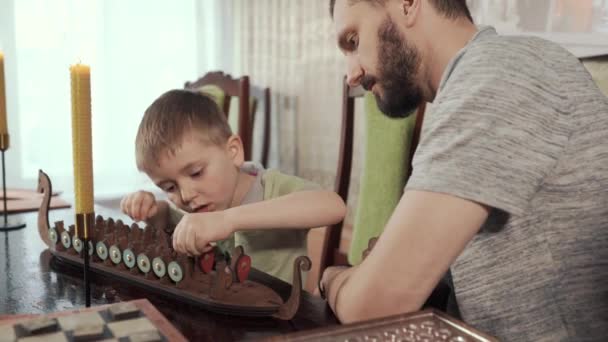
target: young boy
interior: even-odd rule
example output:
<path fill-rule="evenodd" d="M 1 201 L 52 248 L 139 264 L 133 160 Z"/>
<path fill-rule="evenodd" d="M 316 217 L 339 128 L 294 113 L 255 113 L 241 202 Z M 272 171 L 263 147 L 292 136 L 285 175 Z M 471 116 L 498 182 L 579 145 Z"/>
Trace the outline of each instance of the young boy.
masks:
<path fill-rule="evenodd" d="M 210 243 L 219 242 L 228 248 L 241 245 L 252 260 L 251 266 L 291 283 L 294 258 L 307 254 L 306 239 L 308 228 L 329 225 L 341 221 L 345 214 L 345 204 L 335 192 L 322 190 L 311 182 L 273 170 L 264 170 L 261 166 L 245 162 L 242 140 L 232 133 L 224 115 L 214 101 L 205 95 L 186 90 L 171 90 L 152 103 L 145 113 L 139 127 L 136 139 L 136 160 L 138 169 L 146 173 L 153 182 L 166 193 L 171 203 L 156 200 L 151 192 L 139 191 L 126 196 L 121 203 L 121 210 L 135 220 L 142 220 L 157 227 L 175 227 L 173 234 L 173 246 L 176 251 L 196 256 L 210 249 Z"/>

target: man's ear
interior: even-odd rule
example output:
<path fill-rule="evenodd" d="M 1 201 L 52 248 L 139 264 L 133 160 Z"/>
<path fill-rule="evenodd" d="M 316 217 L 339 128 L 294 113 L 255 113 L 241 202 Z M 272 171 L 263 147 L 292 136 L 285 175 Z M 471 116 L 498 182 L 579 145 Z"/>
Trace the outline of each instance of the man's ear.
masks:
<path fill-rule="evenodd" d="M 406 27 L 412 27 L 415 22 L 420 9 L 421 4 L 421 0 L 401 0 L 402 14 L 405 20 Z"/>
<path fill-rule="evenodd" d="M 244 151 L 243 144 L 241 139 L 238 135 L 233 134 L 229 138 L 226 144 L 226 149 L 229 156 L 233 161 L 236 166 L 241 167 L 244 162 Z"/>

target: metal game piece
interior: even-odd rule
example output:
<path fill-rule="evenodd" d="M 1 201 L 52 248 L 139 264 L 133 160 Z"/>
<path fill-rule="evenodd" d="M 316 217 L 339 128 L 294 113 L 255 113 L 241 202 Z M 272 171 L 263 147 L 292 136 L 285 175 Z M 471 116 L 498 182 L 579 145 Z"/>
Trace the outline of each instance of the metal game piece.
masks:
<path fill-rule="evenodd" d="M 183 272 L 181 267 L 177 262 L 173 261 L 168 264 L 167 270 L 170 278 L 170 279 L 176 283 L 179 283 L 183 278 Z"/>
<path fill-rule="evenodd" d="M 75 250 L 79 253 L 82 251 L 83 247 L 82 239 L 81 241 L 78 237 L 74 236 L 72 239 L 72 243 L 74 250 Z"/>
<path fill-rule="evenodd" d="M 118 246 L 114 245 L 112 245 L 109 250 L 110 258 L 113 263 L 117 265 L 122 261 L 122 254 L 119 249 Z"/>
<path fill-rule="evenodd" d="M 152 262 L 152 266 L 154 274 L 158 277 L 161 278 L 166 275 L 166 266 L 164 261 L 159 257 L 155 257 Z"/>
<path fill-rule="evenodd" d="M 128 248 L 123 251 L 123 260 L 125 264 L 128 268 L 132 268 L 134 267 L 136 262 L 136 258 L 132 250 Z"/>
<path fill-rule="evenodd" d="M 53 244 L 56 244 L 58 241 L 59 236 L 58 235 L 56 229 L 52 228 L 50 228 L 49 231 L 49 237 Z"/>
<path fill-rule="evenodd" d="M 140 271 L 145 274 L 149 272 L 151 267 L 150 260 L 145 254 L 141 253 L 137 256 L 137 265 Z"/>
<path fill-rule="evenodd" d="M 69 249 L 71 247 L 71 243 L 72 241 L 68 232 L 67 231 L 63 231 L 61 234 L 61 239 L 63 246 L 67 249 Z"/>
<path fill-rule="evenodd" d="M 98 257 L 102 260 L 106 260 L 108 256 L 108 251 L 106 246 L 104 242 L 100 241 L 96 243 L 96 253 Z"/>
<path fill-rule="evenodd" d="M 88 253 L 91 257 L 93 255 L 94 251 L 94 249 L 93 242 L 89 240 L 88 243 Z"/>

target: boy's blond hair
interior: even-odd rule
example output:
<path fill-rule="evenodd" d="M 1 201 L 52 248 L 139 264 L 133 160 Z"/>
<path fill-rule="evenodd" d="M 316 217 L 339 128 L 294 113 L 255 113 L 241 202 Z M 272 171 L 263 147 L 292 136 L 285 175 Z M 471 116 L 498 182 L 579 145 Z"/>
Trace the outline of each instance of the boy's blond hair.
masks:
<path fill-rule="evenodd" d="M 199 92 L 178 89 L 166 92 L 153 102 L 146 110 L 139 126 L 135 142 L 136 148 L 136 158 L 137 168 L 141 171 L 149 170 L 157 163 L 161 153 L 167 152 L 174 153 L 181 143 L 185 133 L 192 132 L 198 134 L 203 141 L 220 146 L 224 144 L 232 134 L 230 127 L 225 116 L 213 99 Z"/>

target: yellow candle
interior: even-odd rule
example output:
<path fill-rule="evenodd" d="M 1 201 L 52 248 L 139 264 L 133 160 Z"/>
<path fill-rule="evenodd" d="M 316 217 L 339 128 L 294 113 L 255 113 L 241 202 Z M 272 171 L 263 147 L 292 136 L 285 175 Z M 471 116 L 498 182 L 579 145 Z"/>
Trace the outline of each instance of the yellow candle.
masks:
<path fill-rule="evenodd" d="M 93 181 L 92 158 L 92 135 L 91 112 L 90 71 L 89 66 L 77 64 L 70 67 L 71 85 L 72 123 L 74 181 L 76 209 L 76 214 L 80 214 L 93 213 Z"/>
<path fill-rule="evenodd" d="M 8 134 L 7 123 L 7 117 L 6 100 L 5 87 L 4 64 L 4 56 L 0 51 L 0 135 Z"/>

